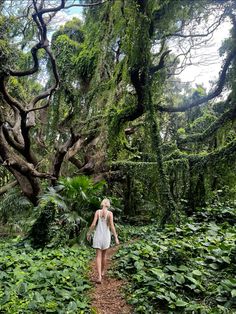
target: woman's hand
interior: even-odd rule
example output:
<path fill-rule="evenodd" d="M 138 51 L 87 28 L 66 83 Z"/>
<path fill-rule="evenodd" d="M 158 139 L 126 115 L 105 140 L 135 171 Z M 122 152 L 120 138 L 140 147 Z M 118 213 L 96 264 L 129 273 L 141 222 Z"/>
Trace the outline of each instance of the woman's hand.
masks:
<path fill-rule="evenodd" d="M 115 241 L 116 245 L 119 245 L 119 240 L 117 236 L 115 236 Z"/>
<path fill-rule="evenodd" d="M 88 233 L 87 236 L 87 241 L 90 242 L 91 238 L 91 234 Z"/>

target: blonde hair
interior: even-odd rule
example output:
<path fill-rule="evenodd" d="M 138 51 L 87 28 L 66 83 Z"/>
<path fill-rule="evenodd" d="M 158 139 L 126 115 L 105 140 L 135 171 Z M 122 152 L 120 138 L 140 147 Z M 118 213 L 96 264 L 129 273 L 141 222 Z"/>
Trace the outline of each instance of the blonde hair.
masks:
<path fill-rule="evenodd" d="M 102 200 L 101 205 L 102 207 L 106 201 L 108 203 L 108 207 L 112 206 L 110 204 L 110 200 L 107 198 L 106 198 Z"/>

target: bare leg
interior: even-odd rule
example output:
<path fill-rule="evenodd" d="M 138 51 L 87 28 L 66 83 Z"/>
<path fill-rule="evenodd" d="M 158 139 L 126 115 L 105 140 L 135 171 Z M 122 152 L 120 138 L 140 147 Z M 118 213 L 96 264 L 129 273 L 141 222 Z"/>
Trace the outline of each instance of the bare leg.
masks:
<path fill-rule="evenodd" d="M 102 276 L 104 276 L 106 268 L 106 254 L 107 250 L 102 250 L 102 258 L 101 269 L 102 273 L 101 271 Z"/>
<path fill-rule="evenodd" d="M 98 275 L 98 281 L 101 282 L 102 276 L 101 274 L 102 270 L 102 250 L 98 249 L 96 249 L 96 264 Z"/>

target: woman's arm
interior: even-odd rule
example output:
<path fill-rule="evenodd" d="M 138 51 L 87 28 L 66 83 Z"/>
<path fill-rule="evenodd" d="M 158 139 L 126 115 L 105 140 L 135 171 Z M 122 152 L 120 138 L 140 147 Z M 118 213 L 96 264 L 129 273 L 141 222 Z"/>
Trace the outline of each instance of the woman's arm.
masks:
<path fill-rule="evenodd" d="M 110 227 L 113 234 L 115 238 L 115 242 L 118 246 L 119 244 L 119 242 L 118 238 L 114 224 L 113 219 L 113 214 L 114 213 L 110 212 Z"/>
<path fill-rule="evenodd" d="M 88 232 L 87 233 L 87 239 L 89 242 L 91 235 L 91 234 L 95 227 L 98 219 L 98 210 L 97 210 L 94 215 L 93 221 L 89 228 Z"/>

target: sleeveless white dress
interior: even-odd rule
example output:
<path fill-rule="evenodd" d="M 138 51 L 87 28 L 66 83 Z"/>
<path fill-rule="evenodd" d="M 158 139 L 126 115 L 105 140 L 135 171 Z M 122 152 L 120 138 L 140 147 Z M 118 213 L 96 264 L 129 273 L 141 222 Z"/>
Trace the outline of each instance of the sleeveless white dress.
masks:
<path fill-rule="evenodd" d="M 96 228 L 93 239 L 93 248 L 97 248 L 103 250 L 108 249 L 110 246 L 111 238 L 111 234 L 110 229 L 108 225 L 107 220 L 109 213 L 109 211 L 107 211 L 107 213 L 105 217 L 101 217 L 101 210 L 99 210 L 98 213 L 98 220 Z"/>

